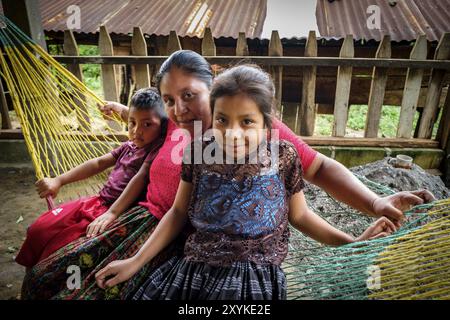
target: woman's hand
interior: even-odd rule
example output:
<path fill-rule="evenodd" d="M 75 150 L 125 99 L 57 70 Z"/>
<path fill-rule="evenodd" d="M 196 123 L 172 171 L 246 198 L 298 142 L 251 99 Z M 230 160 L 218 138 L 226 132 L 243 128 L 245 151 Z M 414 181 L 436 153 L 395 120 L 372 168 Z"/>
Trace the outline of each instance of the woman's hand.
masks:
<path fill-rule="evenodd" d="M 119 115 L 126 123 L 128 115 L 127 110 L 128 112 L 128 107 L 117 102 L 110 101 L 106 101 L 104 105 L 100 104 L 96 104 L 104 116 L 105 119 L 109 117 L 112 117 L 115 112 L 118 116 Z"/>
<path fill-rule="evenodd" d="M 397 231 L 397 228 L 392 221 L 385 217 L 382 217 L 377 220 L 363 232 L 360 236 L 355 239 L 355 241 L 361 241 L 374 239 L 383 237 L 387 236 L 396 231 Z"/>
<path fill-rule="evenodd" d="M 45 198 L 48 196 L 56 197 L 62 185 L 61 180 L 57 177 L 53 178 L 44 178 L 40 180 L 39 180 L 35 183 L 36 189 L 40 197 L 41 198 Z"/>
<path fill-rule="evenodd" d="M 91 237 L 103 232 L 117 217 L 116 215 L 109 211 L 105 212 L 105 213 L 98 217 L 88 225 L 86 232 L 87 237 Z"/>
<path fill-rule="evenodd" d="M 114 261 L 110 263 L 104 268 L 97 272 L 95 276 L 97 285 L 103 289 L 112 287 L 129 279 L 138 272 L 141 267 L 137 261 L 133 257 L 125 260 L 120 260 Z M 107 280 L 106 277 L 112 277 Z"/>
<path fill-rule="evenodd" d="M 373 211 L 377 217 L 385 216 L 394 222 L 397 228 L 401 226 L 401 222 L 404 220 L 404 216 L 403 212 L 409 210 L 413 207 L 424 203 L 428 203 L 436 200 L 432 193 L 427 190 L 419 190 L 415 191 L 404 191 L 396 193 L 392 195 L 380 198 L 375 199 L 372 205 Z"/>

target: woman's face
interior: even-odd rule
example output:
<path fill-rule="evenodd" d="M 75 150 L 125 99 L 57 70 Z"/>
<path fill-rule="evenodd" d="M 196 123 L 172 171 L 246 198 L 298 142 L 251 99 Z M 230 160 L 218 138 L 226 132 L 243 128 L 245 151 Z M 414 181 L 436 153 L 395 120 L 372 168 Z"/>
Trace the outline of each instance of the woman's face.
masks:
<path fill-rule="evenodd" d="M 209 90 L 206 84 L 192 75 L 190 75 L 177 68 L 172 68 L 169 72 L 164 75 L 161 81 L 160 86 L 161 95 L 165 105 L 169 118 L 174 121 L 179 128 L 187 129 L 194 137 L 194 121 L 202 121 L 202 132 L 211 127 L 211 112 L 209 104 Z"/>

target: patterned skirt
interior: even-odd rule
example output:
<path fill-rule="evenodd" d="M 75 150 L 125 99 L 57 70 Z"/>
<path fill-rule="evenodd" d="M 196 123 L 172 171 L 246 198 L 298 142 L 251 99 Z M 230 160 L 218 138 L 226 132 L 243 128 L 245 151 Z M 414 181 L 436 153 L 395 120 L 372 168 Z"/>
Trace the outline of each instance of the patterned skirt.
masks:
<path fill-rule="evenodd" d="M 28 270 L 23 281 L 21 299 L 125 299 L 134 295 L 139 287 L 145 282 L 152 270 L 174 255 L 181 255 L 183 246 L 183 239 L 179 239 L 169 246 L 154 259 L 137 273 L 133 278 L 117 286 L 104 290 L 98 287 L 95 280 L 95 274 L 112 261 L 126 259 L 134 255 L 153 232 L 159 220 L 149 213 L 145 207 L 137 206 L 120 215 L 107 230 L 93 238 L 81 237 L 60 249 Z"/>
<path fill-rule="evenodd" d="M 219 267 L 200 262 L 192 262 L 180 256 L 174 256 L 157 268 L 150 276 L 143 286 L 138 290 L 132 299 L 153 300 L 286 300 L 286 278 L 284 273 L 278 265 L 258 265 L 251 262 L 234 262 L 230 267 Z"/>

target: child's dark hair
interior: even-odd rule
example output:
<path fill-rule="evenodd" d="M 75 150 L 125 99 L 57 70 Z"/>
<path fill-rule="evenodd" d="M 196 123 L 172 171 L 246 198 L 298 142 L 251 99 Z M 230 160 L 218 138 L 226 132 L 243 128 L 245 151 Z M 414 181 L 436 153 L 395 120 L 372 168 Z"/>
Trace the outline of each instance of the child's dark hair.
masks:
<path fill-rule="evenodd" d="M 264 71 L 257 65 L 246 64 L 233 67 L 225 71 L 216 77 L 212 86 L 210 97 L 210 102 L 212 113 L 214 112 L 214 106 L 217 99 L 226 96 L 231 97 L 240 94 L 244 94 L 254 101 L 258 106 L 264 118 L 264 122 L 267 128 L 271 129 L 272 119 L 272 114 L 274 103 L 274 98 L 275 90 L 273 82 L 270 75 Z"/>
<path fill-rule="evenodd" d="M 136 91 L 133 95 L 130 102 L 130 107 L 133 107 L 139 110 L 151 110 L 155 112 L 162 121 L 168 118 L 168 117 L 165 111 L 163 102 L 160 96 L 155 88 L 143 88 Z"/>
<path fill-rule="evenodd" d="M 156 76 L 156 86 L 160 93 L 160 85 L 163 77 L 173 68 L 177 68 L 189 75 L 193 76 L 207 85 L 208 89 L 211 87 L 213 79 L 213 75 L 210 64 L 206 60 L 203 56 L 193 51 L 189 50 L 180 50 L 171 54 L 164 62 L 161 66 Z"/>

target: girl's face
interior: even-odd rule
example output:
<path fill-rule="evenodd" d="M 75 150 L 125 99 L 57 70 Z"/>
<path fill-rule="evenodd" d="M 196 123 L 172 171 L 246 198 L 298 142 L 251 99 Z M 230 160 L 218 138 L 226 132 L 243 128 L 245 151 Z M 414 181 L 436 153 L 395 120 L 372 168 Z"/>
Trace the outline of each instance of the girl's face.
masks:
<path fill-rule="evenodd" d="M 179 128 L 187 129 L 194 137 L 194 121 L 202 121 L 202 130 L 204 131 L 211 127 L 211 113 L 209 103 L 209 90 L 206 84 L 192 75 L 190 75 L 177 68 L 172 68 L 169 72 L 164 75 L 161 81 L 160 86 L 161 96 L 164 102 L 169 118 L 175 122 Z"/>
<path fill-rule="evenodd" d="M 161 132 L 161 120 L 155 112 L 151 110 L 142 110 L 131 106 L 129 113 L 128 123 L 129 133 L 129 138 L 139 149 L 151 143 L 160 136 Z"/>
<path fill-rule="evenodd" d="M 265 128 L 264 117 L 256 103 L 245 94 L 240 94 L 233 96 L 225 96 L 217 99 L 215 102 L 213 117 L 213 129 L 218 129 L 215 131 L 216 141 L 223 141 L 223 148 L 227 155 L 233 155 L 234 158 L 239 158 L 256 150 L 258 146 L 262 141 L 264 134 L 263 129 Z M 217 137 L 217 133 L 222 136 Z"/>

